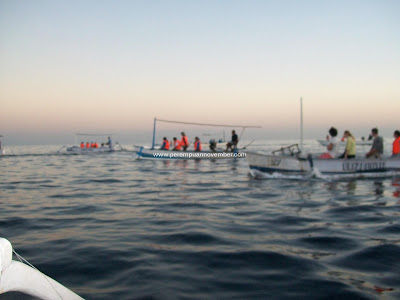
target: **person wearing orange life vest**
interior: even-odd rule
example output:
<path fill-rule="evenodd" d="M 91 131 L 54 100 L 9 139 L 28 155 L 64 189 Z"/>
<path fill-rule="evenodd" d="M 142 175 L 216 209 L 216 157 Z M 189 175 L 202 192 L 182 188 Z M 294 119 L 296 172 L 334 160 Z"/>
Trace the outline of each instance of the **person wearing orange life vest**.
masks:
<path fill-rule="evenodd" d="M 86 144 L 86 148 L 90 148 L 90 143 L 88 141 Z"/>
<path fill-rule="evenodd" d="M 174 147 L 173 150 L 175 150 L 180 151 L 181 149 L 181 144 L 179 140 L 178 141 L 176 137 L 173 138 L 173 143 Z"/>
<path fill-rule="evenodd" d="M 163 143 L 161 148 L 159 149 L 162 150 L 169 150 L 170 146 L 170 144 L 166 137 L 163 138 Z"/>
<path fill-rule="evenodd" d="M 181 132 L 182 137 L 181 140 L 181 145 L 183 149 L 183 151 L 186 151 L 189 145 L 188 139 L 184 132 Z"/>
<path fill-rule="evenodd" d="M 395 139 L 393 143 L 393 147 L 392 156 L 395 157 L 400 157 L 400 131 L 398 130 L 397 129 L 394 133 L 394 137 Z"/>
<path fill-rule="evenodd" d="M 201 143 L 198 137 L 195 137 L 194 147 L 194 151 L 199 151 L 197 152 L 201 151 Z"/>
<path fill-rule="evenodd" d="M 85 145 L 83 141 L 82 141 L 80 145 L 81 150 L 82 149 L 85 148 Z"/>
<path fill-rule="evenodd" d="M 99 145 L 96 141 L 94 144 L 94 148 L 99 148 Z"/>

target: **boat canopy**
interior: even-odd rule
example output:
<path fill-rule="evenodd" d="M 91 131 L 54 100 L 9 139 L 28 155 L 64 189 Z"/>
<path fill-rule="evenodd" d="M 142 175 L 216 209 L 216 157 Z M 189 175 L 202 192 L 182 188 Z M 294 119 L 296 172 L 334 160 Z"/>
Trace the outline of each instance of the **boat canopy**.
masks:
<path fill-rule="evenodd" d="M 239 141 L 243 133 L 246 128 L 261 128 L 261 126 L 247 125 L 240 125 L 220 124 L 213 124 L 207 123 L 191 122 L 179 121 L 160 119 L 154 118 L 153 136 L 152 145 L 152 149 L 154 149 L 155 145 L 156 121 L 157 122 L 171 123 L 180 124 L 191 125 L 202 126 L 217 127 L 221 127 L 234 128 L 232 127 L 238 128 L 242 128 L 242 133 L 241 131 Z"/>
<path fill-rule="evenodd" d="M 98 141 L 105 138 L 106 139 L 109 137 L 111 137 L 114 135 L 111 133 L 98 133 L 94 134 L 88 133 L 76 133 L 75 136 L 75 144 L 81 142 L 83 138 L 85 142 Z M 104 141 L 106 142 L 106 140 Z M 81 140 L 78 140 L 79 139 Z"/>

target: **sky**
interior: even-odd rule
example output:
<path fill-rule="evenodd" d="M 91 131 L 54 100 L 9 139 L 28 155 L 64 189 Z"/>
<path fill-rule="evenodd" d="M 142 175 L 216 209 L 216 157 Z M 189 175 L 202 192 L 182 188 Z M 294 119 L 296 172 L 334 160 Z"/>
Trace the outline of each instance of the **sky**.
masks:
<path fill-rule="evenodd" d="M 151 135 L 154 117 L 180 121 L 263 126 L 252 134 L 261 138 L 295 138 L 299 136 L 300 102 L 302 97 L 305 138 L 323 138 L 331 126 L 338 127 L 339 133 L 348 128 L 357 135 L 367 135 L 372 127 L 378 127 L 384 135 L 391 137 L 394 130 L 399 129 L 400 91 L 400 0 L 325 1 L 263 0 L 236 1 L 232 0 L 131 1 L 85 0 L 52 1 L 0 0 L 0 133 L 14 143 L 57 143 L 70 138 L 76 132 L 112 132 L 123 135 L 133 143 L 136 136 Z"/>

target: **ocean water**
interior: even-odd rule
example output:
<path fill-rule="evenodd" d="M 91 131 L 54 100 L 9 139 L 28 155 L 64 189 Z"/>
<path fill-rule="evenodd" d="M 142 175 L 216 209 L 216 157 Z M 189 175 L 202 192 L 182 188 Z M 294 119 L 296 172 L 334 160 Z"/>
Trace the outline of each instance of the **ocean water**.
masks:
<path fill-rule="evenodd" d="M 257 180 L 250 175 L 246 159 L 208 161 L 165 161 L 137 160 L 131 149 L 110 154 L 86 155 L 61 155 L 56 153 L 60 146 L 20 146 L 11 148 L 14 155 L 0 158 L 0 235 L 10 240 L 15 250 L 43 272 L 87 299 L 400 299 L 400 177 L 357 179 L 272 177 Z M 268 151 L 282 145 L 270 142 L 253 144 L 252 149 Z M 19 294 L 0 294 L 0 299 L 29 299 Z M 308 150 L 316 152 L 324 150 L 311 141 L 307 146 Z"/>

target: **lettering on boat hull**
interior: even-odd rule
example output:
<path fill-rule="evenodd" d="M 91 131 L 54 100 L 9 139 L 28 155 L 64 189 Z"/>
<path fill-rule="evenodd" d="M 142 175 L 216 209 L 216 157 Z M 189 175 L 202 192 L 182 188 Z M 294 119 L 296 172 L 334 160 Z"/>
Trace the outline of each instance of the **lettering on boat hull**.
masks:
<path fill-rule="evenodd" d="M 385 170 L 386 168 L 386 163 L 384 162 L 343 162 L 342 166 L 342 170 L 348 172 L 355 172 L 353 171 L 361 172 L 379 170 Z"/>

